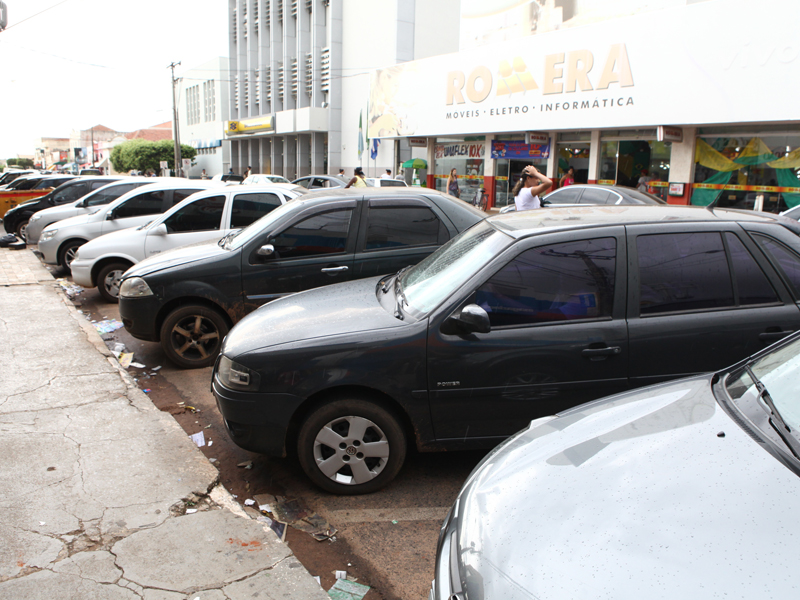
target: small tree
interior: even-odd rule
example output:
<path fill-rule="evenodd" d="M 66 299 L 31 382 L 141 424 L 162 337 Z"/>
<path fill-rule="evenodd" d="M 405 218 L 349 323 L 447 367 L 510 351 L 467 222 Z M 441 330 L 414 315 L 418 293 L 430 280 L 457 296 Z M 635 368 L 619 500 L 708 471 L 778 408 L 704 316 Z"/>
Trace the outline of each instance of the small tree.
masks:
<path fill-rule="evenodd" d="M 30 169 L 34 167 L 34 163 L 33 160 L 26 158 L 9 158 L 6 162 L 7 166 L 16 166 L 20 168 L 26 169 Z"/>
<path fill-rule="evenodd" d="M 144 172 L 149 170 L 160 171 L 160 161 L 166 161 L 169 168 L 174 170 L 174 143 L 170 140 L 163 140 L 154 142 L 138 139 L 133 139 L 113 147 L 110 157 L 111 163 L 116 171 L 122 173 L 134 170 Z M 181 144 L 181 150 L 182 158 L 193 159 L 196 155 L 196 150 L 188 145 Z"/>

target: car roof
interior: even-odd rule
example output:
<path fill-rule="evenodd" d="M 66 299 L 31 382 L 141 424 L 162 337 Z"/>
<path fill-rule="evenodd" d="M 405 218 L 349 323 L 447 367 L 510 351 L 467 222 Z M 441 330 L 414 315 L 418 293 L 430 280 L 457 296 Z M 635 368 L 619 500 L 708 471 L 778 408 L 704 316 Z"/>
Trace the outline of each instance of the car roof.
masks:
<path fill-rule="evenodd" d="M 568 229 L 582 229 L 600 226 L 656 223 L 667 222 L 703 222 L 744 221 L 766 223 L 774 223 L 778 221 L 775 215 L 743 210 L 667 205 L 576 205 L 575 207 L 553 208 L 515 212 L 489 217 L 487 220 L 498 229 L 517 239 L 550 231 Z"/>

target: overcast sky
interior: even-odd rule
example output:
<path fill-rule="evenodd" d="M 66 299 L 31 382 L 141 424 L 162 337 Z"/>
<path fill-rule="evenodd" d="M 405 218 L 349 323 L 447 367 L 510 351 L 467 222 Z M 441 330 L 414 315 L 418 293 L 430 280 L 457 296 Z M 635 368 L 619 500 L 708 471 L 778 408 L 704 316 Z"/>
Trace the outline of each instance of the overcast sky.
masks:
<path fill-rule="evenodd" d="M 131 131 L 171 120 L 172 103 L 169 64 L 181 61 L 175 75 L 219 56 L 227 56 L 227 0 L 139 0 L 135 3 L 116 0 L 4 0 L 8 7 L 8 28 L 0 34 L 0 158 L 5 159 L 22 155 L 33 155 L 41 137 L 69 137 L 71 131 L 101 125 L 120 131 Z"/>

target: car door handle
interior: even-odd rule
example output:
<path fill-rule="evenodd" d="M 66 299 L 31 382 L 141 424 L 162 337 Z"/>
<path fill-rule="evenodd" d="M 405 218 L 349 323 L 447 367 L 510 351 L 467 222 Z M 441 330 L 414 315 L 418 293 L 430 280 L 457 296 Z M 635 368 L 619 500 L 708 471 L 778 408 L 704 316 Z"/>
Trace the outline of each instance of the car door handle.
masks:
<path fill-rule="evenodd" d="M 621 354 L 621 347 L 617 346 L 613 346 L 615 347 L 587 348 L 582 350 L 582 356 L 594 361 L 600 360 L 604 360 L 609 356 Z"/>
<path fill-rule="evenodd" d="M 323 273 L 333 274 L 346 271 L 348 270 L 348 266 L 339 266 L 337 267 L 332 267 L 322 268 L 321 271 Z"/>
<path fill-rule="evenodd" d="M 793 331 L 772 331 L 770 332 L 764 332 L 759 335 L 759 339 L 763 341 L 773 341 L 781 339 L 793 333 Z"/>

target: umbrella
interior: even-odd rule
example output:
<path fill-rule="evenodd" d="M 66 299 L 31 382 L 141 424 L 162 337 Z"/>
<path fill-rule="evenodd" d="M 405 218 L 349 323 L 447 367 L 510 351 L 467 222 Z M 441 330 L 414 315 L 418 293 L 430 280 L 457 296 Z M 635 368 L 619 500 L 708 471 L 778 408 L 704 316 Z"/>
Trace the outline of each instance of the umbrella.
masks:
<path fill-rule="evenodd" d="M 423 159 L 415 158 L 405 161 L 402 165 L 403 168 L 422 169 L 427 169 L 427 162 Z"/>

